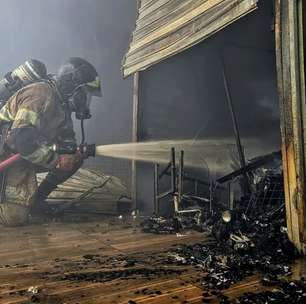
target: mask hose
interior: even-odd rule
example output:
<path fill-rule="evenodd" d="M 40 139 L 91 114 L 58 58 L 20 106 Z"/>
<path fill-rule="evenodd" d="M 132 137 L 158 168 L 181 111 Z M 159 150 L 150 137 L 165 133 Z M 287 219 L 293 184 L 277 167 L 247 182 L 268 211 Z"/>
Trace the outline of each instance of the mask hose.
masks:
<path fill-rule="evenodd" d="M 84 119 L 81 119 L 81 145 L 84 145 L 85 141 L 85 136 L 84 123 Z"/>

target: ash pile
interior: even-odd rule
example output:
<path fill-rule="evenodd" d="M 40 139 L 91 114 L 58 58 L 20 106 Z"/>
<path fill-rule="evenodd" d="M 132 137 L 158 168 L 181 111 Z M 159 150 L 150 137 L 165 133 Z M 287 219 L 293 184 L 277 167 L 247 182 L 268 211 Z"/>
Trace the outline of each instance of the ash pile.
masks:
<path fill-rule="evenodd" d="M 246 293 L 237 299 L 238 303 L 243 304 L 253 304 L 266 303 L 285 304 L 290 303 L 301 304 L 306 302 L 306 281 L 304 277 L 299 281 L 285 281 L 283 280 L 278 282 L 278 288 L 274 290 L 270 291 L 266 291 L 259 293 Z"/>
<path fill-rule="evenodd" d="M 262 272 L 263 275 L 262 280 L 264 285 L 272 285 L 277 282 L 280 278 L 291 274 L 291 265 L 297 255 L 293 246 L 288 240 L 285 226 L 284 212 L 283 208 L 271 208 L 266 214 L 260 214 L 247 217 L 243 214 L 235 214 L 235 218 L 227 223 L 220 219 L 215 220 L 211 219 L 212 225 L 211 227 L 212 233 L 217 239 L 216 243 L 209 244 L 181 245 L 170 253 L 169 263 L 190 264 L 202 268 L 206 274 L 203 276 L 202 285 L 212 291 L 216 294 L 220 294 L 221 290 L 229 288 L 233 284 L 238 282 L 258 272 Z"/>
<path fill-rule="evenodd" d="M 213 188 L 216 192 L 219 186 L 228 183 L 239 182 L 242 188 L 248 188 L 242 197 L 237 201 L 224 204 L 214 200 L 215 193 L 209 195 L 211 199 L 207 204 L 205 198 L 200 201 L 205 203 L 191 208 L 192 213 L 181 209 L 171 218 L 164 218 L 160 216 L 153 216 L 142 224 L 143 231 L 154 233 L 180 233 L 186 229 L 195 229 L 206 232 L 214 236 L 215 242 L 191 245 L 181 245 L 169 252 L 168 264 L 192 265 L 203 270 L 202 285 L 203 289 L 208 290 L 206 297 L 214 295 L 221 296 L 221 303 L 232 303 L 221 293 L 225 289 L 247 277 L 259 272 L 262 276 L 262 283 L 266 286 L 277 286 L 282 290 L 275 294 L 271 293 L 256 296 L 251 294 L 244 295 L 237 303 L 282 303 L 273 300 L 280 299 L 282 293 L 284 297 L 289 296 L 295 286 L 304 286 L 305 282 L 292 282 L 292 289 L 282 282 L 281 278 L 291 276 L 291 264 L 297 257 L 297 253 L 287 236 L 283 182 L 280 151 L 254 159 L 248 163 L 246 167 L 240 169 L 218 179 Z M 174 194 L 174 205 L 177 197 L 185 197 L 182 193 Z M 302 290 L 301 297 L 305 296 L 303 288 L 296 288 Z M 260 297 L 266 300 L 261 302 Z M 185 206 L 182 202 L 180 206 Z"/>

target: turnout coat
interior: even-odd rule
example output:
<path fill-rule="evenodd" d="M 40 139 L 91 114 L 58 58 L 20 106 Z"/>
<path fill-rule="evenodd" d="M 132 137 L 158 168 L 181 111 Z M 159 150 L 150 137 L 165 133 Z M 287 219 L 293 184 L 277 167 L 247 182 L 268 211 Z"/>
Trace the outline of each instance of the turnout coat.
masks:
<path fill-rule="evenodd" d="M 22 160 L 17 162 L 7 169 L 3 176 L 2 180 L 0 210 L 0 222 L 7 224 L 11 221 L 23 221 L 24 216 L 22 210 L 26 213 L 28 208 L 33 204 L 37 187 L 36 173 L 39 172 L 52 170 L 56 164 L 58 156 L 52 149 L 53 144 L 65 141 L 75 142 L 75 135 L 70 111 L 63 105 L 55 86 L 52 82 L 39 82 L 24 87 L 11 97 L 0 111 L 0 124 L 2 129 L 4 148 L 0 154 L 0 158 L 3 160 L 13 153 L 21 153 Z M 5 216 L 11 212 L 14 216 Z"/>

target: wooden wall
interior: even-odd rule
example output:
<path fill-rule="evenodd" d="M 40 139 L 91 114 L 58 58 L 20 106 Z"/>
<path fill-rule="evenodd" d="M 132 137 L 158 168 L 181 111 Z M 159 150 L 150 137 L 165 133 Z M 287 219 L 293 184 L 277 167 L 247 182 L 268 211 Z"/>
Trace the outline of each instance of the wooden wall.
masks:
<path fill-rule="evenodd" d="M 305 135 L 306 117 L 305 90 L 304 59 L 304 35 L 305 1 L 299 0 L 295 1 L 289 0 L 276 0 L 276 46 L 277 64 L 278 84 L 280 101 L 281 117 L 282 148 L 286 203 L 286 208 L 288 231 L 289 237 L 300 251 L 305 251 L 306 234 L 305 227 L 305 156 L 305 147 L 306 139 Z"/>

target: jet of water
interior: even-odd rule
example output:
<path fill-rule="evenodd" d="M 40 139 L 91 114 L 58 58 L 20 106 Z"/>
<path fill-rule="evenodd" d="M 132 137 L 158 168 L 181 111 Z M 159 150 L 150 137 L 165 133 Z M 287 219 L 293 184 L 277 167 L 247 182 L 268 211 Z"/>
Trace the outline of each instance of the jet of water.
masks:
<path fill-rule="evenodd" d="M 231 166 L 235 149 L 235 146 L 231 143 L 224 140 L 173 140 L 166 140 L 162 141 L 142 142 L 133 143 L 115 144 L 96 146 L 96 155 L 132 160 L 142 161 L 147 162 L 165 164 L 170 161 L 170 152 L 172 147 L 174 147 L 176 151 L 176 156 L 179 157 L 179 153 L 182 149 L 185 154 L 184 162 L 187 167 L 204 168 L 214 172 L 226 173 L 232 170 Z"/>

